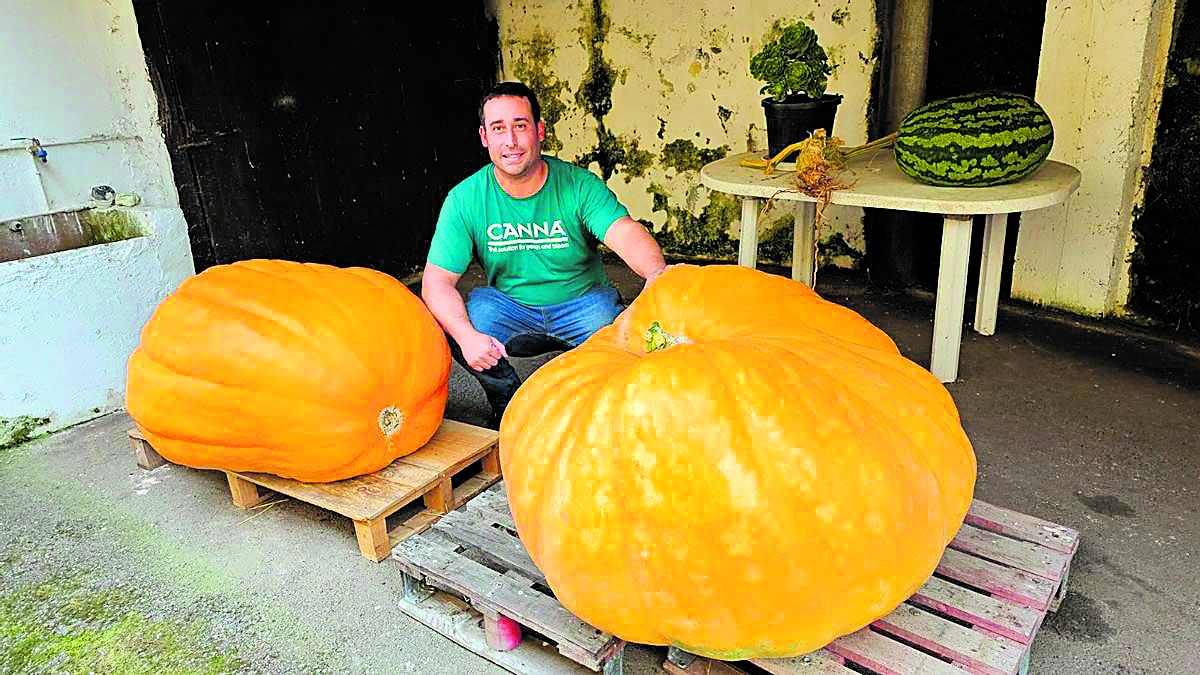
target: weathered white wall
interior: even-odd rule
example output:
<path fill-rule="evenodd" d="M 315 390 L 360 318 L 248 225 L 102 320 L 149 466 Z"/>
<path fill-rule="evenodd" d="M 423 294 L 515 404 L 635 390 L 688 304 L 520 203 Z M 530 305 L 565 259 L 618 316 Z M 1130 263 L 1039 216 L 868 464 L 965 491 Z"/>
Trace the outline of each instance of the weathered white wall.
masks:
<path fill-rule="evenodd" d="M 1131 228 L 1134 208 L 1142 202 L 1142 167 L 1148 164 L 1163 86 L 1175 1 L 1109 2 L 1101 0 L 1048 0 L 1036 96 L 1055 124 L 1055 143 L 1051 158 L 1076 166 L 1083 173 L 1080 189 L 1063 205 L 1023 215 L 1016 251 L 1012 288 L 1012 296 L 1088 315 L 1121 314 L 1129 293 L 1129 254 L 1132 249 Z"/>
<path fill-rule="evenodd" d="M 17 417 L 50 418 L 45 429 L 54 429 L 123 407 L 124 367 L 142 326 L 157 303 L 194 269 L 167 151 L 157 119 L 157 106 L 137 31 L 131 1 L 57 0 L 52 1 L 0 0 L 0 187 L 0 218 L 18 217 L 49 209 L 60 210 L 86 201 L 92 185 L 108 184 L 118 191 L 140 193 L 144 207 L 136 210 L 150 236 L 0 264 L 0 432 Z M 8 141 L 12 136 L 36 136 L 47 146 L 48 162 L 36 166 L 22 144 Z"/>
<path fill-rule="evenodd" d="M 604 18 L 600 54 L 616 75 L 611 91 L 612 109 L 603 119 L 604 127 L 620 141 L 623 149 L 653 153 L 654 159 L 639 176 L 621 164 L 607 182 L 637 219 L 653 221 L 656 230 L 668 225 L 668 213 L 655 208 L 655 192 L 666 196 L 670 205 L 699 217 L 710 204 L 710 221 L 736 238 L 741 214 L 729 198 L 717 203 L 708 189 L 700 186 L 697 169 L 678 170 L 662 158 L 663 147 L 674 141 L 688 141 L 700 150 L 729 146 L 729 154 L 766 149 L 765 118 L 761 105 L 760 82 L 749 74 L 749 59 L 761 44 L 774 21 L 805 19 L 817 33 L 834 66 L 827 91 L 843 95 L 832 132 L 851 146 L 865 142 L 871 78 L 877 63 L 871 58 L 877 39 L 874 1 L 846 0 L 835 2 L 772 0 L 742 4 L 707 0 L 677 0 L 649 3 L 638 0 L 606 0 L 600 4 Z M 591 2 L 545 3 L 528 0 L 493 0 L 492 10 L 498 20 L 502 50 L 502 78 L 529 80 L 532 70 L 544 86 L 556 88 L 563 115 L 552 130 L 562 149 L 547 151 L 571 162 L 596 146 L 598 121 L 575 98 L 586 78 L 596 23 Z M 861 209 L 835 206 L 826 211 L 829 221 L 821 236 L 841 231 L 852 247 L 864 251 Z M 760 221 L 760 228 L 771 227 L 780 215 L 790 213 L 790 207 L 783 207 Z M 553 102 L 541 101 L 544 109 Z"/>

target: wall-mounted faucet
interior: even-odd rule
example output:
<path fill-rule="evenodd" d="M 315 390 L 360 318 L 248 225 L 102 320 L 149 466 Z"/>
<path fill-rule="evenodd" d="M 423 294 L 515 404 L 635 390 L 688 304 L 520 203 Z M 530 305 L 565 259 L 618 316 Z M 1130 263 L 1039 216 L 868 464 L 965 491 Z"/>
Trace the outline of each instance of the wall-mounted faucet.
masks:
<path fill-rule="evenodd" d="M 18 137 L 10 139 L 14 141 L 27 141 L 30 154 L 36 159 L 44 163 L 47 163 L 47 153 L 45 149 L 38 138 L 34 137 Z"/>

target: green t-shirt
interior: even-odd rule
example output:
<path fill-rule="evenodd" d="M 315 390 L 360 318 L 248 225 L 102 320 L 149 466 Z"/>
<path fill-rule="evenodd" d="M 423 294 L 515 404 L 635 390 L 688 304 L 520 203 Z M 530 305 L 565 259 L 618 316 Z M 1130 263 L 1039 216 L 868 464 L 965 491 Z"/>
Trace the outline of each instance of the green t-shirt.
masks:
<path fill-rule="evenodd" d="M 538 306 L 561 303 L 577 297 L 594 288 L 609 285 L 597 248 L 612 224 L 629 213 L 607 186 L 590 171 L 544 155 L 548 168 L 546 182 L 536 194 L 525 198 L 512 198 L 499 186 L 490 163 L 455 186 L 448 194 L 442 206 L 427 258 L 428 262 L 456 274 L 462 274 L 475 256 L 484 268 L 489 284 L 523 304 Z"/>

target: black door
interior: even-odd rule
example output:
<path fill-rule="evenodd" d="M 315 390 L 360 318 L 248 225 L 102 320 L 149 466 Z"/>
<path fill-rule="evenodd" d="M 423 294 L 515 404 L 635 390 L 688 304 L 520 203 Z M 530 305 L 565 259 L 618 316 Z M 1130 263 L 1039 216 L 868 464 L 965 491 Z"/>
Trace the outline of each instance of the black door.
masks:
<path fill-rule="evenodd" d="M 477 99 L 497 75 L 498 29 L 481 1 L 443 3 L 435 15 L 415 19 L 409 3 L 356 1 L 328 3 L 209 0 L 133 0 L 135 10 L 198 271 L 212 265 L 258 257 L 367 266 L 404 278 L 422 266 L 441 200 L 451 186 L 487 161 L 477 137 Z"/>

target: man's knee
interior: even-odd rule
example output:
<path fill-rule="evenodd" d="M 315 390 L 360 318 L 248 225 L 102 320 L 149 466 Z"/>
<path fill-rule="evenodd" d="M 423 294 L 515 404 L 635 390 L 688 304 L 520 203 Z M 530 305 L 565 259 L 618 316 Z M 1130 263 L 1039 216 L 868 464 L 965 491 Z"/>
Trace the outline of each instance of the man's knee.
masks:
<path fill-rule="evenodd" d="M 506 323 L 505 319 L 511 313 L 506 310 L 506 304 L 510 301 L 501 292 L 491 287 L 480 287 L 471 291 L 465 304 L 469 319 L 476 330 L 489 335 L 495 335 L 497 328 L 502 326 Z"/>

